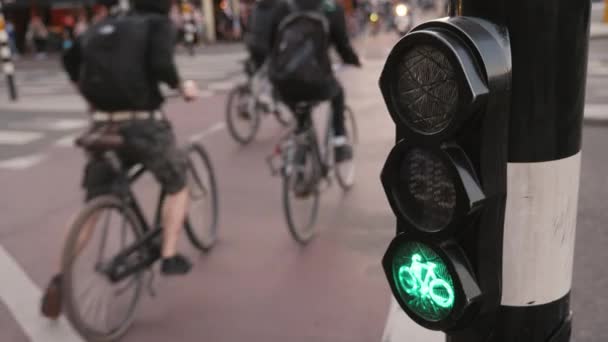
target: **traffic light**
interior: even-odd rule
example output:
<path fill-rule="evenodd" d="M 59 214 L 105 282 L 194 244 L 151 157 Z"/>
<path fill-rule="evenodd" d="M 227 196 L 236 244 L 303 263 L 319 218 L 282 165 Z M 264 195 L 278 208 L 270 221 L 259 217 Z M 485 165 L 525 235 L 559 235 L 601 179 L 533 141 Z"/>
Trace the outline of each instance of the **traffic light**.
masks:
<path fill-rule="evenodd" d="M 390 244 L 382 261 L 393 294 L 404 311 L 418 324 L 433 330 L 454 331 L 464 328 L 482 317 L 489 317 L 499 307 L 502 259 L 502 239 L 506 192 L 507 143 L 511 72 L 509 41 L 506 30 L 482 19 L 470 17 L 453 17 L 425 23 L 415 28 L 395 45 L 388 58 L 380 79 L 380 87 L 389 112 L 396 125 L 397 141 L 389 155 L 381 175 L 382 183 L 390 205 L 397 218 L 397 236 Z"/>

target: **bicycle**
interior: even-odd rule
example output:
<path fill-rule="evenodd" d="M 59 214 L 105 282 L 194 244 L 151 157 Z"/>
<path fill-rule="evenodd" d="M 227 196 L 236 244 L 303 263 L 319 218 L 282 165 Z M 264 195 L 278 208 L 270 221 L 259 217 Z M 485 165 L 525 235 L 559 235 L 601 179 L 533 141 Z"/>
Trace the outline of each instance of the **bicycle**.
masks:
<path fill-rule="evenodd" d="M 412 262 L 411 266 L 402 266 L 399 268 L 398 275 L 404 290 L 408 295 L 430 301 L 433 304 L 441 308 L 449 308 L 454 302 L 454 292 L 451 286 L 445 280 L 438 278 L 435 272 L 436 264 L 431 262 L 421 263 L 422 257 L 418 254 L 412 255 Z M 427 271 L 423 279 L 423 271 Z"/>
<path fill-rule="evenodd" d="M 237 142 L 243 145 L 249 144 L 255 137 L 260 126 L 262 115 L 273 114 L 279 123 L 283 126 L 287 126 L 290 121 L 289 112 L 280 109 L 279 102 L 272 95 L 269 103 L 263 99 L 264 95 L 272 92 L 270 83 L 267 79 L 267 65 L 262 66 L 260 70 L 256 70 L 255 66 L 252 60 L 247 60 L 243 62 L 247 80 L 243 83 L 238 85 L 229 92 L 226 107 L 226 118 L 228 131 Z"/>
<path fill-rule="evenodd" d="M 273 153 L 267 158 L 267 162 L 273 175 L 282 175 L 282 195 L 283 209 L 289 231 L 294 239 L 301 244 L 306 244 L 316 235 L 315 225 L 318 215 L 321 189 L 321 184 L 326 183 L 328 188 L 332 185 L 331 171 L 334 171 L 336 179 L 339 185 L 345 192 L 351 189 L 355 180 L 355 164 L 353 160 L 337 164 L 334 157 L 332 139 L 334 135 L 332 123 L 334 114 L 330 108 L 327 118 L 327 122 L 322 150 L 318 138 L 317 131 L 312 114 L 313 110 L 317 103 L 303 103 L 296 106 L 296 115 L 303 115 L 306 119 L 304 133 L 296 134 L 294 127 L 283 137 L 279 141 Z M 354 148 L 358 141 L 358 133 L 355 117 L 351 108 L 347 106 L 344 113 L 346 134 L 349 144 Z M 298 157 L 304 162 L 297 167 L 295 162 L 296 158 L 295 154 L 296 150 L 302 151 L 303 155 Z M 300 211 L 309 212 L 301 218 L 297 217 Z M 301 210 L 300 206 L 306 209 Z"/>
<path fill-rule="evenodd" d="M 103 133 L 96 136 L 86 135 L 76 140 L 76 144 L 97 157 L 105 158 L 118 176 L 112 195 L 103 195 L 87 203 L 75 219 L 71 228 L 63 251 L 62 264 L 64 303 L 67 318 L 78 332 L 89 341 L 113 341 L 123 336 L 133 323 L 136 307 L 142 294 L 145 271 L 149 274 L 148 291 L 151 296 L 155 295 L 152 285 L 154 274 L 152 267 L 161 257 L 161 210 L 166 194 L 161 188 L 156 209 L 153 226 L 149 224 L 130 186 L 147 172 L 142 165 L 136 165 L 129 169 L 124 168 L 115 150 L 123 144 L 121 135 Z M 202 145 L 193 141 L 184 148 L 188 155 L 187 182 L 190 192 L 190 209 L 185 224 L 186 235 L 193 246 L 204 253 L 210 251 L 217 239 L 218 202 L 215 178 L 210 160 Z M 91 243 L 98 235 L 101 239 L 99 244 Z M 97 294 L 92 290 L 102 288 Z M 118 224 L 112 225 L 117 220 Z"/>

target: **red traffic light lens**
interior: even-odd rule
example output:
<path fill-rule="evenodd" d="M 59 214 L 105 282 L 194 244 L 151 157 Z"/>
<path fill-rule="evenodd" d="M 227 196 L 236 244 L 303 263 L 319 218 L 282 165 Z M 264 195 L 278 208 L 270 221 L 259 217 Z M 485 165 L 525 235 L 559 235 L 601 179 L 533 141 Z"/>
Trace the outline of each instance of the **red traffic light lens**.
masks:
<path fill-rule="evenodd" d="M 398 109 L 401 120 L 412 129 L 424 134 L 434 134 L 442 131 L 447 128 L 455 116 L 459 101 L 459 88 L 456 78 L 456 74 L 450 61 L 442 51 L 429 45 L 415 46 L 405 53 L 397 67 L 398 78 L 393 90 L 393 95 L 397 100 Z"/>

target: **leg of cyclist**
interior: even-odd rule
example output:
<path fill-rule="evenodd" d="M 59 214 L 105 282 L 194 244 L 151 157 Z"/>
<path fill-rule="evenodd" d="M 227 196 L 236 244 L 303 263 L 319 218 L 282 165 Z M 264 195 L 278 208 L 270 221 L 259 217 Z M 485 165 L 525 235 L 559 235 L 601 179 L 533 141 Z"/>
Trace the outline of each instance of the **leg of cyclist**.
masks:
<path fill-rule="evenodd" d="M 162 210 L 163 238 L 161 271 L 166 275 L 180 275 L 188 273 L 192 266 L 187 258 L 177 253 L 177 243 L 181 232 L 188 207 L 189 195 L 186 184 L 187 155 L 176 147 L 176 140 L 171 125 L 167 120 L 152 122 L 135 122 L 124 128 L 122 133 L 131 151 L 154 176 L 163 188 L 167 195 Z"/>
<path fill-rule="evenodd" d="M 352 148 L 349 144 L 348 140 L 346 136 L 344 112 L 345 112 L 345 98 L 344 91 L 341 85 L 336 81 L 337 92 L 331 100 L 331 104 L 333 113 L 333 122 L 334 134 L 333 143 L 335 150 L 335 159 L 336 163 L 347 161 L 352 159 Z"/>

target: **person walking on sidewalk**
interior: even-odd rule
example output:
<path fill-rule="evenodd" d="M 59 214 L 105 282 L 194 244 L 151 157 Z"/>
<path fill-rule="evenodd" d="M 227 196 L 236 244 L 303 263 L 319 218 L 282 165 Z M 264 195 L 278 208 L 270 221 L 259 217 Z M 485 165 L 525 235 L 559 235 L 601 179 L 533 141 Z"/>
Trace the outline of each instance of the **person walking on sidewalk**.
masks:
<path fill-rule="evenodd" d="M 48 37 L 49 33 L 42 20 L 39 16 L 33 16 L 30 21 L 26 35 L 28 41 L 29 41 L 33 44 L 37 59 L 41 59 L 46 57 L 46 53 Z"/>
<path fill-rule="evenodd" d="M 66 52 L 63 60 L 66 71 L 83 96 L 94 110 L 94 124 L 92 131 L 97 132 L 110 130 L 122 136 L 124 143 L 116 149 L 118 157 L 127 165 L 140 162 L 152 173 L 168 195 L 165 200 L 163 210 L 163 237 L 161 270 L 164 275 L 183 275 L 190 271 L 191 265 L 188 259 L 177 253 L 178 238 L 186 216 L 189 198 L 186 182 L 187 157 L 178 150 L 172 126 L 161 109 L 164 99 L 159 88 L 160 83 L 165 83 L 172 88 L 179 89 L 186 102 L 198 97 L 198 89 L 192 81 L 181 82 L 174 60 L 175 31 L 168 15 L 171 0 L 133 0 L 135 12 L 129 15 L 118 15 L 117 0 L 98 0 L 104 7 L 106 18 L 101 20 L 76 40 L 73 47 Z M 87 201 L 112 192 L 116 175 L 106 159 L 89 159 L 85 168 L 83 184 Z M 58 273 L 52 279 L 43 296 L 41 310 L 43 315 L 50 318 L 57 318 L 61 312 L 62 275 Z M 86 225 L 94 227 L 97 219 L 93 217 Z M 124 113 L 132 113 L 125 120 Z M 112 63 L 118 59 L 122 63 Z"/>

